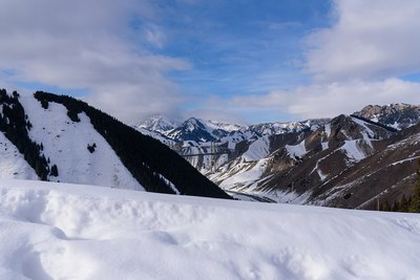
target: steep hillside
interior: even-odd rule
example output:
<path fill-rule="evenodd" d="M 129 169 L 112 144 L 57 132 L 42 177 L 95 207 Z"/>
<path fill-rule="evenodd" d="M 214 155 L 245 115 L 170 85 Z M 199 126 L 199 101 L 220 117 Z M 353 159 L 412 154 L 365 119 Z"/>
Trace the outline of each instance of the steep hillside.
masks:
<path fill-rule="evenodd" d="M 325 125 L 313 130 L 308 130 L 297 133 L 293 133 L 270 136 L 266 144 L 267 153 L 252 157 L 252 151 L 258 150 L 255 146 L 260 147 L 263 143 L 254 142 L 247 151 L 238 158 L 228 169 L 213 173 L 210 177 L 224 188 L 242 192 L 261 193 L 281 202 L 310 203 L 313 188 L 336 176 L 338 176 L 346 169 L 374 153 L 379 144 L 380 140 L 389 137 L 393 132 L 382 127 L 367 123 L 353 117 L 341 115 Z"/>
<path fill-rule="evenodd" d="M 420 157 L 420 123 L 397 134 L 392 137 L 381 142 L 382 148 L 377 149 L 375 153 L 371 156 L 344 171 L 341 175 L 332 179 L 314 190 L 313 195 L 323 205 L 351 208 L 376 209 L 385 203 L 391 205 L 396 201 L 400 201 L 403 196 L 410 197 L 413 192 L 413 188 L 415 183 L 416 171 L 418 167 L 417 161 Z"/>
<path fill-rule="evenodd" d="M 90 184 L 167 193 L 229 198 L 227 194 L 193 168 L 190 164 L 176 153 L 158 141 L 141 133 L 83 102 L 70 97 L 56 95 L 39 91 L 33 96 L 21 96 L 16 92 L 10 95 L 3 89 L 0 93 L 0 142 L 6 147 L 0 151 L 5 156 L 0 165 L 0 176 L 8 178 L 32 178 L 37 177 L 42 180 Z"/>

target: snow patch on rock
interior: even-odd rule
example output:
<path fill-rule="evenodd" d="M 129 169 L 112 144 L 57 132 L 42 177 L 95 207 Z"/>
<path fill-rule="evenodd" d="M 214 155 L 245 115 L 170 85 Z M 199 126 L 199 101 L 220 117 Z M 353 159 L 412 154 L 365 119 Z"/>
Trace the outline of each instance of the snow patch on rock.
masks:
<path fill-rule="evenodd" d="M 305 145 L 305 140 L 296 145 L 286 145 L 285 147 L 287 151 L 289 154 L 290 155 L 296 158 L 297 157 L 302 158 L 307 152 Z"/>

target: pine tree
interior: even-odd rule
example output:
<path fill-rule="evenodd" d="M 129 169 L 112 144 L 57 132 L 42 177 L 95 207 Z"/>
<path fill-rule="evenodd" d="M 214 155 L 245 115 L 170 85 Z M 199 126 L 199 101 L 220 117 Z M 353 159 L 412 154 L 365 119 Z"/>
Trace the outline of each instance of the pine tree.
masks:
<path fill-rule="evenodd" d="M 56 165 L 54 164 L 51 168 L 50 175 L 56 177 L 58 177 L 58 169 Z"/>
<path fill-rule="evenodd" d="M 389 204 L 387 200 L 384 201 L 386 202 L 383 202 L 380 206 L 380 210 L 383 211 L 391 211 L 391 206 Z"/>
<path fill-rule="evenodd" d="M 418 162 L 419 167 L 417 171 L 417 177 L 416 184 L 413 197 L 412 197 L 409 211 L 412 212 L 420 213 L 420 159 Z"/>
<path fill-rule="evenodd" d="M 398 211 L 403 212 L 408 212 L 410 207 L 410 204 L 405 195 L 403 195 L 401 200 L 400 201 L 400 205 Z"/>
<path fill-rule="evenodd" d="M 385 212 L 391 211 L 391 205 L 389 205 L 389 203 L 386 199 L 384 203 L 383 201 L 379 206 L 379 210 L 382 211 L 387 211 Z"/>
<path fill-rule="evenodd" d="M 396 200 L 395 200 L 392 206 L 391 211 L 394 212 L 398 212 L 400 208 L 400 205 L 398 201 Z"/>

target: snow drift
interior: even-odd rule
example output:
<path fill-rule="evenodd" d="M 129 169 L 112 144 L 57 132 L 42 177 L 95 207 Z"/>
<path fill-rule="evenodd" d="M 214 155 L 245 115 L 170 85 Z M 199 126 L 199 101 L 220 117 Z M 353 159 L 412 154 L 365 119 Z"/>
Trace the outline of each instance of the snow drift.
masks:
<path fill-rule="evenodd" d="M 243 202 L 193 197 L 185 197 L 87 186 L 15 180 L 0 180 L 0 279 L 417 279 L 420 274 L 420 215 L 331 209 L 326 208 Z"/>

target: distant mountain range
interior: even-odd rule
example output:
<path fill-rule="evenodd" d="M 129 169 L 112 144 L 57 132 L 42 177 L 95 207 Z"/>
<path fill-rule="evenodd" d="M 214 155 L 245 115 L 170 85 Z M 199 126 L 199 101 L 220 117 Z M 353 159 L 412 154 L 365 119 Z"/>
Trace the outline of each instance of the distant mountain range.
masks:
<path fill-rule="evenodd" d="M 420 156 L 420 106 L 404 104 L 392 104 L 384 106 L 374 106 L 370 105 L 351 115 L 341 115 L 331 119 L 315 119 L 298 122 L 274 122 L 247 126 L 190 118 L 182 122 L 175 122 L 162 116 L 155 116 L 135 126 L 138 130 L 155 138 L 169 146 L 186 159 L 203 174 L 231 194 L 242 199 L 258 200 L 352 208 L 374 209 L 386 201 L 390 204 L 404 195 L 410 196 L 417 166 L 416 161 Z"/>
<path fill-rule="evenodd" d="M 385 106 L 368 106 L 351 115 L 340 115 L 331 119 L 316 119 L 294 122 L 273 122 L 247 126 L 192 118 L 179 122 L 158 115 L 131 127 L 77 99 L 41 92 L 26 96 L 0 90 L 0 178 L 38 179 L 57 182 L 78 183 L 166 193 L 238 199 L 319 205 L 350 208 L 375 209 L 384 202 L 389 204 L 411 195 L 417 166 L 416 162 L 420 157 L 420 106 L 401 104 L 393 104 Z"/>
<path fill-rule="evenodd" d="M 35 179 L 57 182 L 88 184 L 144 191 L 224 198 L 231 198 L 226 193 L 191 166 L 186 160 L 157 140 L 145 135 L 81 101 L 69 97 L 40 92 L 27 96 L 21 96 L 18 92 L 9 93 L 5 90 L 0 90 L 0 178 Z M 156 124 L 164 125 L 160 120 Z M 152 128 L 158 130 L 158 126 Z"/>

